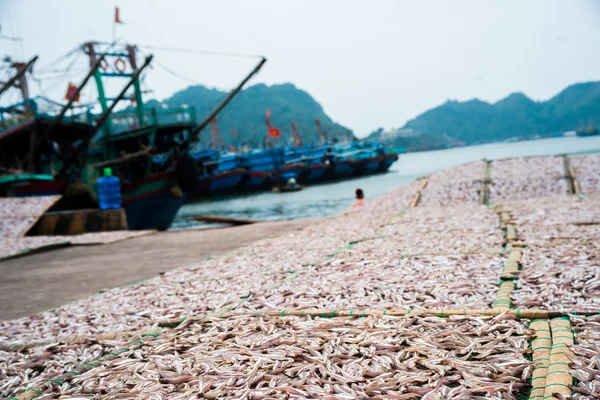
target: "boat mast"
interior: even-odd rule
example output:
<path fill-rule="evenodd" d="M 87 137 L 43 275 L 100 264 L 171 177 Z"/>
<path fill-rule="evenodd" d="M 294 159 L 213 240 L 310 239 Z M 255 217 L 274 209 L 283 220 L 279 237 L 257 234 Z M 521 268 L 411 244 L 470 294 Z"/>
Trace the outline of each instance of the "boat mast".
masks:
<path fill-rule="evenodd" d="M 136 47 L 132 45 L 127 45 L 125 51 L 110 51 L 110 47 L 106 51 L 97 52 L 95 47 L 97 43 L 89 42 L 84 45 L 87 51 L 91 66 L 97 62 L 99 56 L 112 60 L 112 69 L 109 62 L 102 62 L 100 66 L 96 71 L 94 76 L 98 92 L 98 98 L 103 114 L 109 109 L 109 101 L 115 102 L 115 99 L 107 98 L 104 85 L 103 78 L 132 78 L 138 69 L 136 58 Z M 130 100 L 135 101 L 138 126 L 145 126 L 142 94 L 138 74 L 132 83 L 134 90 L 134 97 Z M 110 120 L 102 127 L 105 137 L 110 137 L 114 131 Z M 126 65 L 129 64 L 132 72 L 126 72 Z"/>
<path fill-rule="evenodd" d="M 326 143 L 327 139 L 324 131 L 323 130 L 319 119 L 315 119 L 315 121 L 321 144 L 322 144 Z"/>
<path fill-rule="evenodd" d="M 219 114 L 222 110 L 240 91 L 243 87 L 263 66 L 267 60 L 265 57 L 262 57 L 259 63 L 255 67 L 229 94 L 206 119 L 201 122 L 190 134 L 186 143 L 187 148 L 191 142 L 195 141 L 199 134 L 210 122 L 213 118 Z"/>
<path fill-rule="evenodd" d="M 294 121 L 292 121 L 291 124 L 293 132 L 293 146 L 297 147 L 301 147 L 302 145 L 302 138 L 298 131 L 297 127 Z"/>
<path fill-rule="evenodd" d="M 77 88 L 75 92 L 71 95 L 67 103 L 64 105 L 59 113 L 46 130 L 40 136 L 33 135 L 28 156 L 28 162 L 27 169 L 34 169 L 34 154 L 38 151 L 39 147 L 45 143 L 46 139 L 61 121 L 64 116 L 79 96 L 79 95 L 88 82 L 98 69 L 100 65 L 104 60 L 104 54 L 92 66 L 89 72 Z"/>
<path fill-rule="evenodd" d="M 221 135 L 218 126 L 217 121 L 217 117 L 215 117 L 211 120 L 210 124 L 211 132 L 212 150 L 218 150 L 222 148 L 224 144 L 223 143 Z M 217 142 L 219 143 L 219 147 L 217 146 Z"/>
<path fill-rule="evenodd" d="M 21 92 L 23 97 L 23 101 L 29 100 L 29 94 L 27 82 L 25 74 L 29 70 L 30 70 L 37 60 L 38 56 L 36 55 L 30 60 L 26 63 L 21 63 L 15 62 L 10 65 L 17 70 L 16 74 L 6 82 L 5 82 L 0 90 L 0 96 L 7 90 L 13 87 L 19 88 Z"/>

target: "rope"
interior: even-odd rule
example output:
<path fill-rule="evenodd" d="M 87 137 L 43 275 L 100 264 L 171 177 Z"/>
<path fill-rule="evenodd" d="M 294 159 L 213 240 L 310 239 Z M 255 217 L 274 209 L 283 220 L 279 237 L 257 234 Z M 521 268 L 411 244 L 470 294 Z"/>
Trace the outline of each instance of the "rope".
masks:
<path fill-rule="evenodd" d="M 149 49 L 162 50 L 178 52 L 195 54 L 212 55 L 229 57 L 246 58 L 263 58 L 263 56 L 259 55 L 239 53 L 234 53 L 214 51 L 206 50 L 193 49 L 189 49 L 174 47 L 164 46 L 142 45 L 137 46 L 142 47 Z"/>

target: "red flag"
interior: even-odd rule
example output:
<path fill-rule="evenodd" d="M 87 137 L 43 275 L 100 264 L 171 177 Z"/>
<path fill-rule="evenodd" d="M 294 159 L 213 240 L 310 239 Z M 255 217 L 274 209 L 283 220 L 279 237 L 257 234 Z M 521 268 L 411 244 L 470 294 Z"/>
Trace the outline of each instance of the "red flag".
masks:
<path fill-rule="evenodd" d="M 278 138 L 280 135 L 280 131 L 278 129 L 274 128 L 270 128 L 269 131 L 269 135 L 274 138 Z"/>
<path fill-rule="evenodd" d="M 79 102 L 80 98 L 80 94 L 79 94 L 75 97 L 76 92 L 77 92 L 78 87 L 74 84 L 69 82 L 68 87 L 65 96 L 65 100 L 69 101 L 70 100 L 74 97 L 76 98 L 73 100 L 76 102 Z"/>
<path fill-rule="evenodd" d="M 124 24 L 124 23 L 120 18 L 119 11 L 119 7 L 117 6 L 115 6 L 115 12 L 114 19 L 114 23 L 119 24 Z"/>

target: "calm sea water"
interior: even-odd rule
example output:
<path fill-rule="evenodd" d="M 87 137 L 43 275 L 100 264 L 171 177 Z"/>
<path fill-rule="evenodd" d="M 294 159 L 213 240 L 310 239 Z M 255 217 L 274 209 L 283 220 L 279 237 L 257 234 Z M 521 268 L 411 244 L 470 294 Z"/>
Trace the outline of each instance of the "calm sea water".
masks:
<path fill-rule="evenodd" d="M 257 220 L 280 220 L 330 216 L 340 213 L 352 204 L 356 187 L 364 190 L 367 199 L 376 197 L 394 188 L 402 186 L 418 178 L 449 167 L 485 158 L 490 159 L 497 159 L 522 156 L 567 154 L 578 155 L 600 152 L 600 136 L 587 138 L 571 137 L 512 143 L 502 143 L 426 152 L 412 153 L 401 155 L 399 160 L 394 164 L 388 173 L 384 174 L 347 180 L 337 183 L 312 185 L 299 192 L 281 193 L 264 192 L 252 194 L 231 196 L 216 196 L 200 201 L 184 205 L 178 214 L 171 229 L 207 227 L 206 224 L 193 221 L 189 218 L 196 215 L 216 215 Z"/>

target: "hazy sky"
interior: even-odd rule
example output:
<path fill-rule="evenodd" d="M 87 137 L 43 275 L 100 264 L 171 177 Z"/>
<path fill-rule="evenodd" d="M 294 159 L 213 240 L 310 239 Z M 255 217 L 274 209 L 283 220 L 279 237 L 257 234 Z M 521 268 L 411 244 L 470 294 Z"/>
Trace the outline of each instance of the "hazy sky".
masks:
<path fill-rule="evenodd" d="M 546 100 L 571 83 L 600 79 L 600 1 L 568 0 L 503 1 L 301 0 L 213 0 L 0 0 L 1 35 L 21 36 L 24 40 L 20 45 L 0 39 L 0 56 L 9 55 L 27 58 L 34 54 L 40 54 L 39 67 L 48 65 L 81 42 L 91 40 L 111 40 L 114 6 L 118 4 L 124 25 L 118 27 L 117 36 L 123 40 L 139 44 L 265 55 L 270 60 L 251 84 L 262 82 L 268 84 L 290 82 L 307 91 L 320 102 L 333 120 L 352 128 L 360 137 L 378 127 L 397 127 L 424 111 L 448 100 L 466 100 L 474 98 L 494 102 L 515 91 L 521 91 L 536 100 Z M 222 89 L 231 89 L 252 67 L 255 60 L 160 51 L 153 51 L 158 61 L 191 81 Z M 191 83 L 169 75 L 156 65 L 147 78 L 158 99 L 166 97 Z"/>

